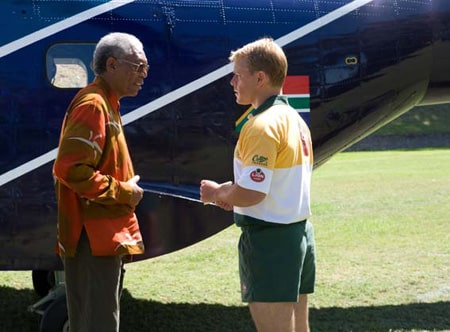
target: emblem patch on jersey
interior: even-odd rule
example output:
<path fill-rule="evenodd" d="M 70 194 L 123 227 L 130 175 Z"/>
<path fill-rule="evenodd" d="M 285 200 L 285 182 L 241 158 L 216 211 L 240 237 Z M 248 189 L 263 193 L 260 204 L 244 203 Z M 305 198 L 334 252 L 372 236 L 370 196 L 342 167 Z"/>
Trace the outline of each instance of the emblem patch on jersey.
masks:
<path fill-rule="evenodd" d="M 254 155 L 252 158 L 252 162 L 255 164 L 264 166 L 268 166 L 267 165 L 268 158 L 263 156 L 258 155 Z"/>
<path fill-rule="evenodd" d="M 252 181 L 257 182 L 261 182 L 265 180 L 265 175 L 263 171 L 259 168 L 250 173 L 250 177 Z"/>

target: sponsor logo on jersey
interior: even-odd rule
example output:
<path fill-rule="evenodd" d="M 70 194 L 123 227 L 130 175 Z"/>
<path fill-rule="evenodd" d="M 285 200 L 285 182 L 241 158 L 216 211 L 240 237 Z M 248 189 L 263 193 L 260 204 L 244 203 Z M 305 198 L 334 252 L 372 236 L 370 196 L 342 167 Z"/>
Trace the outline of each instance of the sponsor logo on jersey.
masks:
<path fill-rule="evenodd" d="M 260 165 L 267 166 L 268 158 L 263 156 L 258 155 L 254 155 L 252 158 L 252 162 L 255 164 Z"/>
<path fill-rule="evenodd" d="M 261 182 L 265 180 L 265 175 L 263 171 L 259 168 L 250 173 L 250 177 L 252 181 L 257 182 Z"/>

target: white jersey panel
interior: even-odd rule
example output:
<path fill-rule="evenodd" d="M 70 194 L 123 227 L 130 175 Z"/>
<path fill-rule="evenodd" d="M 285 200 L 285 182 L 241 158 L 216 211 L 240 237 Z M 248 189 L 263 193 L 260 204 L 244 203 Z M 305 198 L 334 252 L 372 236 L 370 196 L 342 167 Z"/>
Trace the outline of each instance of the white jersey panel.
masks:
<path fill-rule="evenodd" d="M 285 224 L 296 222 L 309 218 L 311 214 L 310 201 L 307 197 L 309 197 L 312 169 L 312 165 L 299 165 L 291 168 L 275 169 L 271 177 L 271 181 L 267 181 L 263 187 L 259 187 L 259 183 L 252 181 L 242 181 L 240 180 L 236 183 L 243 188 L 260 191 L 268 194 L 267 185 L 269 185 L 270 192 L 263 201 L 258 204 L 248 207 L 234 207 L 234 212 L 251 217 L 270 222 Z M 238 164 L 241 163 L 235 159 L 235 171 L 239 170 Z M 300 179 L 299 183 L 293 183 L 291 179 Z M 242 179 L 242 177 L 237 176 L 236 179 Z M 234 175 L 238 175 L 237 171 Z M 251 167 L 246 168 L 251 170 Z"/>

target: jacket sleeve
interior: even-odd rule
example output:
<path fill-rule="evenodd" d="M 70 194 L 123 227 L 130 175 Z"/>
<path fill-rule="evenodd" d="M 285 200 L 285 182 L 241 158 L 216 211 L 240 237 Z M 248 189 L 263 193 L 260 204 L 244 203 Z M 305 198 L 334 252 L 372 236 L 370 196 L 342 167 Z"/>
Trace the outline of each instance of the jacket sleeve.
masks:
<path fill-rule="evenodd" d="M 102 158 L 104 158 L 103 149 L 105 145 L 107 114 L 103 106 L 101 100 L 93 99 L 77 105 L 65 118 L 61 134 L 57 158 L 56 158 L 53 169 L 54 176 L 63 184 L 75 192 L 81 197 L 98 203 L 107 205 L 116 204 L 128 204 L 130 200 L 132 192 L 131 185 L 123 181 L 119 181 L 110 175 L 104 174 L 97 170 L 97 166 Z"/>

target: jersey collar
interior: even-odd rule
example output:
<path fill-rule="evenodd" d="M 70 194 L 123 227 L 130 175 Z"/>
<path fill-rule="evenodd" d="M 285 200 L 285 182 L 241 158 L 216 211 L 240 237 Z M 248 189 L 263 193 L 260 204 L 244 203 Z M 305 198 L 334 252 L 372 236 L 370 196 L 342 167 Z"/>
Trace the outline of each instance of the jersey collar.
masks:
<path fill-rule="evenodd" d="M 262 105 L 255 109 L 256 108 L 250 108 L 245 112 L 241 116 L 236 122 L 235 125 L 235 131 L 239 133 L 241 130 L 243 126 L 250 118 L 263 112 L 272 106 L 277 105 L 289 105 L 287 97 L 282 95 L 274 95 L 265 100 Z"/>

